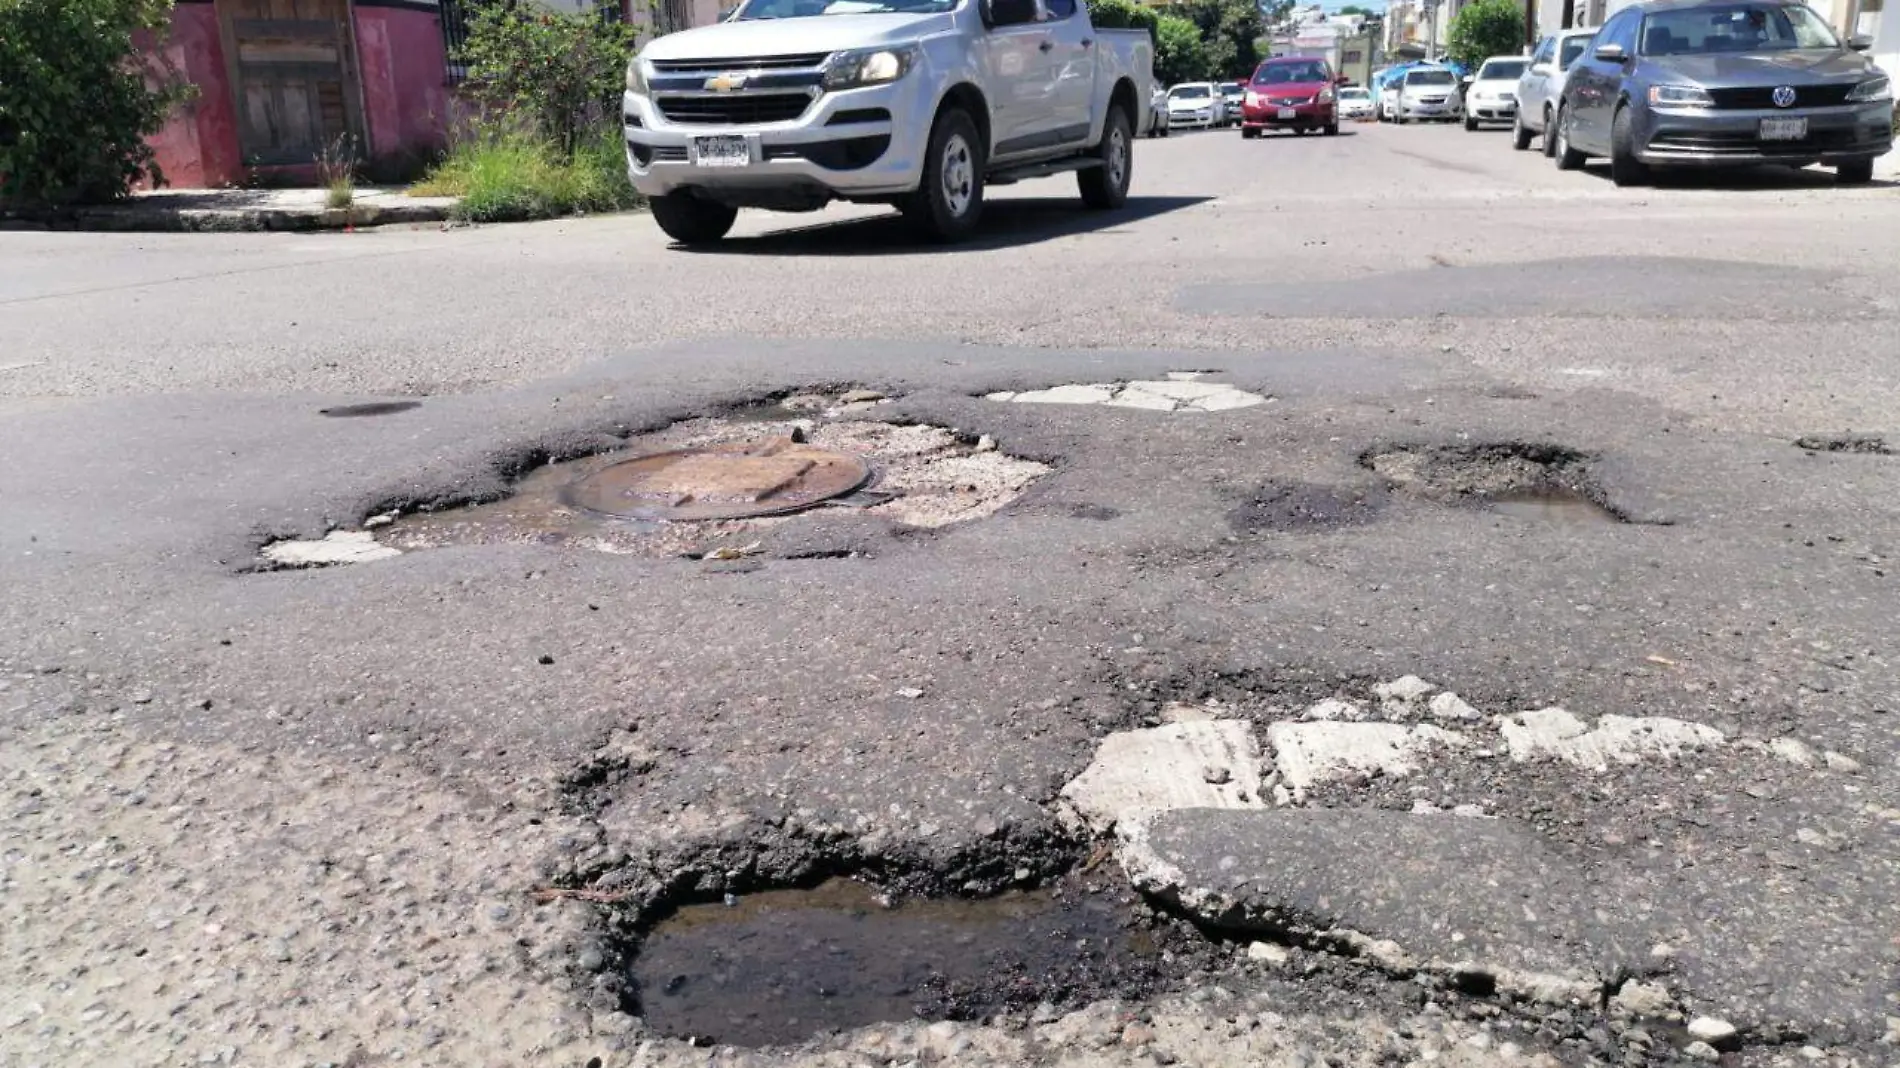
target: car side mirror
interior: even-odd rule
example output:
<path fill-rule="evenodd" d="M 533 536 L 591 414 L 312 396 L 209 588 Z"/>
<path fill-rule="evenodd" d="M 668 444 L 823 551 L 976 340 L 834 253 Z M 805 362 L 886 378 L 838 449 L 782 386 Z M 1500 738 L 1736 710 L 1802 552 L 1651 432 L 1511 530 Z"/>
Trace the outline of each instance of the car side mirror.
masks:
<path fill-rule="evenodd" d="M 982 0 L 981 10 L 985 24 L 992 28 L 1027 24 L 1035 21 L 1038 14 L 1036 0 Z"/>
<path fill-rule="evenodd" d="M 1849 36 L 1846 43 L 1848 48 L 1855 51 L 1867 51 L 1871 49 L 1875 42 L 1871 35 L 1858 33 Z"/>
<path fill-rule="evenodd" d="M 1349 85 L 1351 82 L 1351 78 L 1346 75 L 1341 75 L 1334 78 L 1335 85 L 1342 86 Z"/>
<path fill-rule="evenodd" d="M 1539 75 L 1546 75 L 1550 73 L 1552 67 L 1547 63 L 1537 63 L 1531 65 L 1529 69 L 1531 73 Z"/>
<path fill-rule="evenodd" d="M 1594 57 L 1598 62 L 1621 64 L 1628 58 L 1626 51 L 1623 46 L 1612 43 L 1606 43 L 1597 46 L 1594 50 Z"/>

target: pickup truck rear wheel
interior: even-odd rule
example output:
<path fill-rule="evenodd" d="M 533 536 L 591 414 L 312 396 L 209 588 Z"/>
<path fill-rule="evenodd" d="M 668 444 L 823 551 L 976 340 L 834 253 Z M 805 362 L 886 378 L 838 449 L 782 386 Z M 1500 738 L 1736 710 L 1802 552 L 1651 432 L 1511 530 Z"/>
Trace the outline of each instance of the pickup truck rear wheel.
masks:
<path fill-rule="evenodd" d="M 688 246 L 714 243 L 725 237 L 736 221 L 737 209 L 699 196 L 687 190 L 678 190 L 653 199 L 650 206 L 655 220 L 662 230 L 677 243 Z"/>
<path fill-rule="evenodd" d="M 1106 210 L 1119 208 L 1125 204 L 1132 175 L 1132 142 L 1128 117 L 1122 108 L 1118 106 L 1110 109 L 1105 119 L 1103 136 L 1095 151 L 1100 164 L 1077 172 L 1078 187 L 1083 201 L 1089 208 Z"/>
<path fill-rule="evenodd" d="M 934 123 L 928 145 L 920 188 L 901 202 L 900 207 L 907 219 L 926 237 L 949 244 L 971 235 L 980 220 L 983 207 L 985 157 L 976 124 L 967 112 L 958 106 L 942 110 Z"/>

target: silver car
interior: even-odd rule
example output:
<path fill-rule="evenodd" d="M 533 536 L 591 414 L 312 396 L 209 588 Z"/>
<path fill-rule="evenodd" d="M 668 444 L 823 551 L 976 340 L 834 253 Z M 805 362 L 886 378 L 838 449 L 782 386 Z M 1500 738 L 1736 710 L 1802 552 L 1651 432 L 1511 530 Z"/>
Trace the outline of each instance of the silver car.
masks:
<path fill-rule="evenodd" d="M 1589 54 L 1579 59 L 1567 78 L 1557 112 L 1555 142 L 1558 167 L 1574 171 L 1590 156 L 1608 157 L 1616 185 L 1645 182 L 1652 166 L 1825 165 L 1835 167 L 1839 182 L 1856 185 L 1871 180 L 1875 158 L 1891 150 L 1894 97 L 1890 77 L 1858 53 L 1872 42 L 1860 37 L 1844 45 L 1821 17 L 1799 0 L 1651 0 L 1618 11 L 1599 31 Z"/>
<path fill-rule="evenodd" d="M 1576 60 L 1587 50 L 1597 31 L 1593 29 L 1567 29 L 1545 38 L 1532 55 L 1530 65 L 1519 80 L 1517 94 L 1518 107 L 1514 130 L 1513 147 L 1519 150 L 1528 149 L 1531 139 L 1546 133 L 1552 123 L 1565 78 Z M 1553 154 L 1553 138 L 1544 137 L 1544 152 L 1548 156 Z"/>
<path fill-rule="evenodd" d="M 1461 117 L 1461 108 L 1458 79 L 1450 69 L 1421 69 L 1407 72 L 1400 85 L 1396 108 L 1396 123 L 1403 124 L 1413 121 L 1454 121 Z"/>

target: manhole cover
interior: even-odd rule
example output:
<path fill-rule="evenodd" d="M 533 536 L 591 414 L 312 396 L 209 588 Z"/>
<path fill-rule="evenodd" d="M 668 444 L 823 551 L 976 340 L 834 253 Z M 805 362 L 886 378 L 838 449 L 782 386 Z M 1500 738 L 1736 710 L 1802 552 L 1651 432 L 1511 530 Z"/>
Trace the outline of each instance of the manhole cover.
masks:
<path fill-rule="evenodd" d="M 814 447 L 790 438 L 777 438 L 766 442 L 688 449 L 648 455 L 608 466 L 570 485 L 562 494 L 567 505 L 601 514 L 632 519 L 683 521 L 721 520 L 787 514 L 854 491 L 868 481 L 872 473 L 867 462 L 851 454 Z"/>

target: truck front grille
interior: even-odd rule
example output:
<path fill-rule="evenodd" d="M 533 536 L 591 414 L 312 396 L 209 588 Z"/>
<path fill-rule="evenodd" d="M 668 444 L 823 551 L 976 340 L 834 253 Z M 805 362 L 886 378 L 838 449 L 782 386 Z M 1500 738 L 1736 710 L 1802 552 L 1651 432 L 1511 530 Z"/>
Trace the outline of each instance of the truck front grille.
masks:
<path fill-rule="evenodd" d="M 662 115 L 670 122 L 682 124 L 711 125 L 754 125 L 790 121 L 802 116 L 814 99 L 808 93 L 742 93 L 716 96 L 659 96 L 655 102 Z"/>
<path fill-rule="evenodd" d="M 700 59 L 650 60 L 651 65 L 657 72 L 704 72 L 711 74 L 726 72 L 794 70 L 820 67 L 829 56 L 828 52 L 774 56 Z"/>

